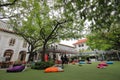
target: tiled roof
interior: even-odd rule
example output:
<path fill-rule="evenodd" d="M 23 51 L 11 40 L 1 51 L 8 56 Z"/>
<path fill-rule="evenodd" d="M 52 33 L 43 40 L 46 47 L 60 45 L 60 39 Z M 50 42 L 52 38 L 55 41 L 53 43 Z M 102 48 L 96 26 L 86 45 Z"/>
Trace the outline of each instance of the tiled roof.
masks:
<path fill-rule="evenodd" d="M 8 24 L 5 22 L 0 20 L 0 31 L 2 31 L 10 33 L 14 33 L 12 27 L 11 28 L 10 24 Z"/>
<path fill-rule="evenodd" d="M 85 38 L 83 39 L 81 39 L 74 43 L 72 44 L 74 45 L 82 43 L 84 43 L 88 40 Z"/>
<path fill-rule="evenodd" d="M 15 33 L 12 31 L 0 28 L 0 31 L 11 33 Z"/>

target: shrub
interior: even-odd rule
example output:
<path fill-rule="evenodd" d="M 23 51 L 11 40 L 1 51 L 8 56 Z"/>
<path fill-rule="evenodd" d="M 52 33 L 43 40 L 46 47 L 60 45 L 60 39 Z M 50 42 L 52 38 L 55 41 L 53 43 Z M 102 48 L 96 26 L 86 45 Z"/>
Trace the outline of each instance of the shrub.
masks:
<path fill-rule="evenodd" d="M 15 61 L 13 65 L 14 66 L 18 66 L 22 65 L 22 62 L 20 61 Z"/>
<path fill-rule="evenodd" d="M 46 62 L 41 61 L 43 62 L 35 62 L 35 64 L 30 67 L 33 69 L 42 70 L 46 68 L 54 65 L 54 62 L 50 61 Z"/>

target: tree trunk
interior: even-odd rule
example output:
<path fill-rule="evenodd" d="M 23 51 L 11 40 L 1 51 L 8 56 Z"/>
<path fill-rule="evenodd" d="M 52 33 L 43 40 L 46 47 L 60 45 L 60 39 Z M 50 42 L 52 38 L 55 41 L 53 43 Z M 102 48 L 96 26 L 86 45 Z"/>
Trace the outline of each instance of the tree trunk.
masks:
<path fill-rule="evenodd" d="M 34 53 L 32 52 L 28 53 L 30 54 L 28 60 L 28 62 L 33 62 L 34 60 Z"/>

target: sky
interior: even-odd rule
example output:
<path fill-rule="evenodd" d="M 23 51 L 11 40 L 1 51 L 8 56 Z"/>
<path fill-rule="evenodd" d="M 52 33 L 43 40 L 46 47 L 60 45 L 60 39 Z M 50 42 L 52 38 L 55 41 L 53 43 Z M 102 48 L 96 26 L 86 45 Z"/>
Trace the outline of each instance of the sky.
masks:
<path fill-rule="evenodd" d="M 70 46 L 74 46 L 72 44 L 76 42 L 78 40 L 63 40 L 59 43 L 62 44 L 64 44 Z"/>

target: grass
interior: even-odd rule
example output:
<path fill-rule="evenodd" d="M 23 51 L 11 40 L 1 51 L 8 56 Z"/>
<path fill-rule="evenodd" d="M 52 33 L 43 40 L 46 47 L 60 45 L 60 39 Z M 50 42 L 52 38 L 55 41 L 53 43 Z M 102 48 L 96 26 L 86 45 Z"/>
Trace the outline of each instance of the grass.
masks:
<path fill-rule="evenodd" d="M 64 70 L 64 72 L 52 73 L 44 73 L 44 71 L 42 70 L 37 70 L 27 69 L 23 72 L 15 73 L 8 73 L 4 70 L 0 70 L 0 80 L 120 80 L 120 62 L 113 62 L 115 63 L 108 66 L 108 67 L 104 69 L 100 69 L 96 68 L 96 67 L 98 63 L 96 62 L 95 62 L 91 64 L 84 64 L 81 66 L 69 64 L 70 65 L 65 65 Z"/>

